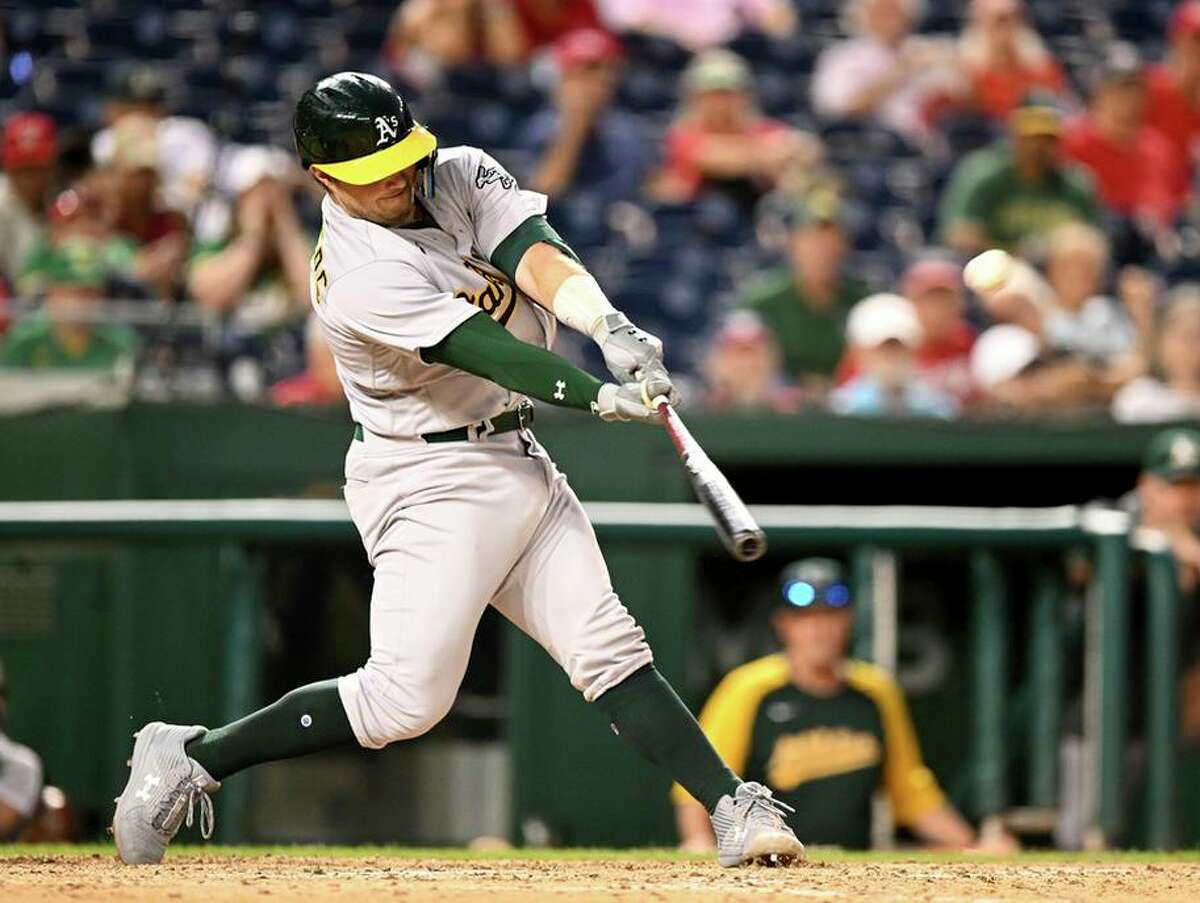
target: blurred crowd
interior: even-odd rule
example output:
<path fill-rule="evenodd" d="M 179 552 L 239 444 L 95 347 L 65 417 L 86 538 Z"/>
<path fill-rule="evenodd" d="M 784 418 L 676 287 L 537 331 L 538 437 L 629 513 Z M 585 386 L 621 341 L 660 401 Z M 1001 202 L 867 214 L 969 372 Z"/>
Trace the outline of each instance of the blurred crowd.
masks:
<path fill-rule="evenodd" d="M 397 7 L 304 0 L 291 13 L 213 2 L 184 19 L 148 6 L 116 13 L 96 3 L 57 42 L 44 39 L 50 18 L 31 10 L 5 20 L 0 238 L 0 281 L 6 293 L 0 379 L 24 379 L 26 399 L 233 397 L 286 404 L 335 403 L 340 395 L 330 358 L 307 321 L 308 259 L 319 223 L 316 191 L 293 162 L 286 114 L 312 77 L 334 68 L 372 69 L 393 81 L 444 144 L 482 144 L 551 201 L 550 217 L 623 310 L 666 339 L 671 368 L 692 377 L 691 401 L 714 409 L 825 410 L 844 415 L 945 418 L 1109 410 L 1122 422 L 1200 417 L 1200 209 L 1194 188 L 1200 117 L 1200 2 L 1087 4 L 1009 0 L 408 0 Z M 992 248 L 1007 252 L 1001 277 L 964 284 L 963 264 Z M 151 15 L 174 44 L 169 51 L 146 36 Z M 566 339 L 563 351 L 594 365 L 589 350 Z M 96 84 L 76 85 L 69 73 L 102 73 Z M 215 107 L 210 80 L 235 94 Z M 278 78 L 252 64 L 279 57 Z M 218 54 L 195 34 L 211 27 Z"/>

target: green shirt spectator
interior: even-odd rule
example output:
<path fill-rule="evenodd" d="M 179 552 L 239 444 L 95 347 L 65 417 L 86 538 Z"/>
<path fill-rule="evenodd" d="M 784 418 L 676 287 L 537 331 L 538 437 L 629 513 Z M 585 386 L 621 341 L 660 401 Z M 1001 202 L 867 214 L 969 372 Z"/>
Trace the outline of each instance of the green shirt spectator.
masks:
<path fill-rule="evenodd" d="M 112 369 L 125 361 L 131 363 L 138 349 L 137 335 L 127 327 L 95 321 L 95 308 L 104 298 L 105 272 L 99 248 L 75 241 L 69 248 L 54 248 L 41 257 L 41 266 L 46 288 L 43 311 L 13 326 L 0 349 L 0 366 L 19 369 L 96 370 Z"/>
<path fill-rule="evenodd" d="M 848 251 L 848 243 L 843 224 L 843 209 L 838 197 L 826 191 L 815 191 L 798 204 L 792 212 L 790 221 L 789 266 L 769 273 L 749 288 L 739 302 L 740 307 L 754 311 L 776 336 L 782 354 L 784 374 L 791 380 L 831 380 L 844 350 L 844 328 L 848 310 L 870 291 L 861 281 L 846 276 L 843 270 Z"/>
<path fill-rule="evenodd" d="M 840 279 L 835 285 L 831 303 L 818 302 L 804 291 L 802 278 L 793 269 L 781 268 L 767 274 L 747 290 L 739 306 L 755 311 L 774 334 L 782 350 L 785 374 L 794 380 L 808 376 L 833 377 L 844 350 L 844 327 L 849 308 L 869 293 L 865 284 L 853 278 Z"/>
<path fill-rule="evenodd" d="M 1097 222 L 1098 203 L 1090 177 L 1080 168 L 1059 161 L 1060 116 L 1052 107 L 1029 104 L 1016 109 L 1010 117 L 1011 139 L 968 155 L 954 170 L 941 204 L 940 229 L 943 242 L 965 253 L 975 253 L 995 246 L 1013 251 L 1024 239 L 1043 234 L 1057 225 L 1071 221 Z"/>

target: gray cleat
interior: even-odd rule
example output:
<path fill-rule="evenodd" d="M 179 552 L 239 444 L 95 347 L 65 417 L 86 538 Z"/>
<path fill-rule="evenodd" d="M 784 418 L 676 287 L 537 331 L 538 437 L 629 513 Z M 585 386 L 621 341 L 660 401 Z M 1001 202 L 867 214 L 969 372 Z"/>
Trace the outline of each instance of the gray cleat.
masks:
<path fill-rule="evenodd" d="M 167 725 L 161 722 L 150 722 L 137 733 L 131 761 L 131 773 L 125 789 L 117 800 L 112 829 L 119 857 L 127 864 L 153 864 L 162 860 L 167 846 L 186 819 L 188 827 L 193 824 L 193 805 L 199 800 L 201 836 L 205 839 L 211 837 L 214 824 L 213 805 L 208 795 L 222 786 L 185 753 L 185 744 L 206 732 L 202 726 Z"/>
<path fill-rule="evenodd" d="M 724 795 L 710 817 L 717 840 L 719 864 L 724 867 L 734 867 L 747 864 L 757 864 L 771 866 L 788 866 L 805 860 L 805 848 L 784 820 L 784 812 L 794 811 L 791 807 L 774 798 L 768 788 L 759 783 L 747 782 L 738 787 L 734 796 Z"/>

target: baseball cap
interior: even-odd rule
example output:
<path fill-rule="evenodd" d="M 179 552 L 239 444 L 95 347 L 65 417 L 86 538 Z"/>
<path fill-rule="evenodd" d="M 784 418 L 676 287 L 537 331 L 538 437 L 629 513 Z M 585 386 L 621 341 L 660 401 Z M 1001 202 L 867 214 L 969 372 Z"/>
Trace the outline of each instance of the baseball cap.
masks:
<path fill-rule="evenodd" d="M 1168 38 L 1173 40 L 1179 37 L 1200 34 L 1200 0 L 1185 0 L 1177 5 L 1171 17 L 1168 29 Z"/>
<path fill-rule="evenodd" d="M 973 381 L 982 388 L 988 389 L 1017 376 L 1038 359 L 1041 353 L 1038 337 L 1028 329 L 1012 324 L 1000 324 L 985 330 L 976 341 L 970 354 L 969 367 Z"/>
<path fill-rule="evenodd" d="M 758 315 L 751 311 L 733 311 L 727 316 L 715 335 L 714 342 L 719 347 L 757 345 L 771 340 L 772 334 L 769 328 Z"/>
<path fill-rule="evenodd" d="M 785 212 L 785 217 L 789 226 L 794 229 L 809 225 L 832 225 L 844 226 L 848 220 L 847 207 L 837 190 L 816 189 L 800 197 Z"/>
<path fill-rule="evenodd" d="M 165 94 L 165 87 L 158 69 L 150 65 L 134 63 L 126 63 L 114 66 L 110 73 L 107 83 L 107 92 L 110 98 L 133 103 L 155 104 L 163 102 Z"/>
<path fill-rule="evenodd" d="M 233 194 L 239 194 L 252 188 L 265 179 L 285 179 L 293 169 L 292 159 L 288 153 L 280 148 L 263 145 L 247 145 L 227 151 L 228 161 L 222 168 L 222 184 Z"/>
<path fill-rule="evenodd" d="M 805 611 L 820 608 L 845 609 L 853 605 L 853 598 L 842 564 L 835 559 L 815 557 L 797 560 L 786 566 L 780 574 L 778 594 L 774 608 Z"/>
<path fill-rule="evenodd" d="M 1099 65 L 1093 70 L 1090 84 L 1093 90 L 1110 85 L 1140 80 L 1143 74 L 1143 61 L 1140 52 L 1136 46 L 1127 42 L 1116 42 L 1109 47 Z"/>
<path fill-rule="evenodd" d="M 846 333 L 850 345 L 866 348 L 876 348 L 890 341 L 897 341 L 910 348 L 916 348 L 922 340 L 922 331 L 912 304 L 908 299 L 892 293 L 878 293 L 859 301 L 851 310 L 847 320 Z"/>
<path fill-rule="evenodd" d="M 1143 459 L 1143 471 L 1151 474 L 1169 482 L 1200 479 L 1200 431 L 1184 428 L 1174 428 L 1156 434 L 1148 446 Z"/>
<path fill-rule="evenodd" d="M 927 256 L 913 262 L 904 273 L 901 280 L 901 292 L 905 297 L 912 299 L 934 289 L 945 289 L 958 292 L 961 288 L 961 268 L 953 261 L 945 257 Z"/>
<path fill-rule="evenodd" d="M 555 42 L 553 49 L 554 59 L 559 71 L 565 71 L 576 67 L 619 59 L 623 53 L 621 43 L 611 34 L 598 28 L 582 28 L 567 32 Z"/>
<path fill-rule="evenodd" d="M 751 86 L 751 71 L 744 59 L 734 52 L 721 48 L 702 51 L 691 61 L 683 73 L 683 87 L 687 93 L 702 93 L 716 91 L 745 91 Z"/>
<path fill-rule="evenodd" d="M 1063 116 L 1053 96 L 1034 94 L 1023 99 L 1022 103 L 1009 114 L 1009 128 L 1016 136 L 1027 137 L 1050 135 L 1055 136 L 1061 134 L 1063 126 Z"/>
<path fill-rule="evenodd" d="M 3 165 L 5 169 L 49 166 L 55 162 L 58 154 L 56 124 L 50 116 L 44 113 L 30 112 L 13 115 L 5 123 L 3 137 Z"/>

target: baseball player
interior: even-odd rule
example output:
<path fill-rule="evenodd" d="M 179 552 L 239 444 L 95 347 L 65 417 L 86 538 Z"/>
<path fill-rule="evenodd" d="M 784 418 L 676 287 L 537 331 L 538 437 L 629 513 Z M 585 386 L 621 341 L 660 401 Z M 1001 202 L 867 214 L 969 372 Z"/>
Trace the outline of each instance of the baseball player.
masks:
<path fill-rule="evenodd" d="M 546 197 L 523 189 L 491 156 L 472 146 L 438 149 L 435 136 L 414 119 L 407 103 L 385 81 L 360 73 L 338 73 L 315 84 L 299 101 L 293 127 L 302 164 L 325 191 L 322 229 L 312 260 L 311 296 L 357 425 L 345 463 L 345 498 L 374 570 L 369 659 L 357 672 L 294 690 L 272 705 L 218 729 L 152 722 L 136 734 L 129 780 L 117 803 L 113 829 L 119 856 L 127 863 L 155 863 L 198 801 L 202 836 L 213 830 L 212 794 L 226 776 L 258 763 L 300 755 L 352 741 L 371 749 L 424 734 L 448 713 L 463 676 L 477 623 L 489 603 L 546 648 L 586 699 L 597 704 L 617 732 L 672 776 L 710 812 L 722 866 L 756 862 L 788 864 L 803 858 L 804 849 L 783 819 L 784 809 L 761 784 L 742 782 L 717 755 L 687 708 L 655 669 L 643 633 L 614 592 L 593 531 L 576 497 L 532 433 L 532 399 L 591 412 L 606 421 L 658 422 L 654 398 L 677 399 L 657 341 L 618 312 L 545 218 Z M 549 351 L 559 322 L 594 338 L 616 380 L 604 383 Z"/>

